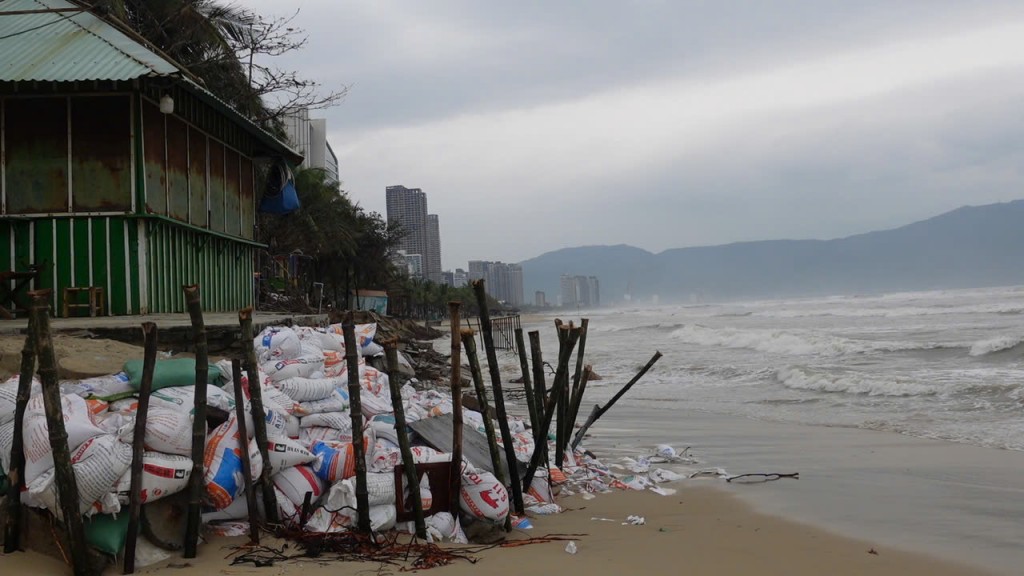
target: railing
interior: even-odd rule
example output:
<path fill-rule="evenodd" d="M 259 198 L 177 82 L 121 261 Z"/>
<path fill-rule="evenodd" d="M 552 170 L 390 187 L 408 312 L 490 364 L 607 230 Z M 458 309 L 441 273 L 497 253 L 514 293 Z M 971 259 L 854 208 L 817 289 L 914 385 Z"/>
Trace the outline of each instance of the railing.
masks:
<path fill-rule="evenodd" d="M 515 330 L 521 327 L 520 315 L 515 315 L 492 317 L 491 319 L 492 335 L 495 349 L 506 350 L 510 350 L 518 353 L 515 337 Z M 483 335 L 479 317 L 469 317 L 463 319 L 464 325 L 474 330 L 480 339 L 480 347 L 484 347 L 483 340 Z"/>

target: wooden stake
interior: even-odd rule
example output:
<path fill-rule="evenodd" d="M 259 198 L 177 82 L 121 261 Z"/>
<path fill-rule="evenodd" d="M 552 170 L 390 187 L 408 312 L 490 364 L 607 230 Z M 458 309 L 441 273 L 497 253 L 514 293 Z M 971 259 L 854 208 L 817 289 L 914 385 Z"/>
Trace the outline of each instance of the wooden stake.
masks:
<path fill-rule="evenodd" d="M 206 418 L 208 372 L 208 348 L 199 285 L 182 286 L 192 326 L 195 352 L 195 379 L 192 440 L 191 453 L 193 464 L 188 490 L 188 508 L 184 550 L 184 558 L 195 558 L 197 554 L 201 517 L 201 508 L 205 474 L 204 465 L 204 455 L 207 429 Z"/>
<path fill-rule="evenodd" d="M 488 405 L 487 392 L 482 378 L 473 331 L 465 328 L 461 333 L 461 337 L 471 371 L 472 378 L 477 395 L 483 417 L 485 432 L 488 444 L 495 476 L 502 485 L 508 485 L 505 479 L 505 471 L 502 466 L 493 420 L 488 413 Z M 511 517 L 506 517 L 505 527 L 507 531 L 511 530 Z"/>
<path fill-rule="evenodd" d="M 565 326 L 559 325 L 559 340 L 564 343 L 560 348 L 559 362 L 551 392 L 544 407 L 544 416 L 539 433 L 535 435 L 535 446 L 529 467 L 523 481 L 524 486 L 530 486 L 541 461 L 547 454 L 547 435 L 556 411 L 556 406 L 562 387 L 566 386 L 568 381 L 567 374 L 567 365 L 573 349 L 579 336 L 579 329 L 570 329 Z"/>
<path fill-rule="evenodd" d="M 14 426 L 9 469 L 7 473 L 9 484 L 6 505 L 6 520 L 4 546 L 4 553 L 9 554 L 21 549 L 21 516 L 22 506 L 19 494 L 24 485 L 24 475 L 25 463 L 23 430 L 25 413 L 31 394 L 32 381 L 36 366 L 35 327 L 30 315 L 25 343 L 22 352 L 18 389 L 16 394 Z"/>
<path fill-rule="evenodd" d="M 135 554 L 140 522 L 142 480 L 144 455 L 144 448 L 150 398 L 155 367 L 158 340 L 156 323 L 144 322 L 142 328 L 144 343 L 143 369 L 139 392 L 139 397 L 134 428 L 132 449 L 133 453 L 130 476 L 129 501 L 129 518 L 124 553 L 123 574 L 132 574 L 135 570 Z"/>
<path fill-rule="evenodd" d="M 50 332 L 49 313 L 50 289 L 30 292 L 33 301 L 31 312 L 35 338 L 35 349 L 38 355 L 39 365 L 38 373 L 42 384 L 42 393 L 50 443 L 55 467 L 55 479 L 61 514 L 66 528 L 72 566 L 75 576 L 85 576 L 91 573 L 89 548 L 85 540 L 76 478 L 73 470 L 62 408 L 62 401 L 59 388 L 58 367 Z"/>
<path fill-rule="evenodd" d="M 355 460 L 356 484 L 356 492 L 358 519 L 357 527 L 361 531 L 368 534 L 371 530 L 369 511 L 367 477 L 365 454 L 365 448 L 363 442 L 363 419 L 361 405 L 361 385 L 359 376 L 358 353 L 352 314 L 350 310 L 346 315 L 343 324 L 343 333 L 346 353 L 352 429 L 353 456 Z"/>
<path fill-rule="evenodd" d="M 558 392 L 555 402 L 557 416 L 555 432 L 556 442 L 555 451 L 556 455 L 555 466 L 561 469 L 564 459 L 564 449 L 568 440 L 565 435 L 565 421 L 567 420 L 569 388 L 568 375 L 568 359 L 563 364 L 563 358 L 566 354 L 566 350 L 569 339 L 569 335 L 573 328 L 571 322 L 567 329 L 560 319 L 556 319 L 555 324 L 559 342 L 559 353 L 553 390 L 557 388 Z M 560 379 L 564 376 L 566 380 L 565 385 L 559 385 Z M 571 351 L 569 356 L 571 360 Z"/>
<path fill-rule="evenodd" d="M 583 318 L 581 321 L 581 332 L 578 345 L 576 369 L 574 374 L 572 390 L 568 407 L 568 411 L 564 436 L 567 440 L 571 437 L 582 398 L 582 389 L 586 385 L 581 383 L 584 372 L 583 368 L 584 364 L 585 350 L 588 329 L 589 319 Z"/>
<path fill-rule="evenodd" d="M 522 377 L 522 381 L 530 419 L 531 429 L 535 432 L 539 424 L 536 403 L 536 399 L 533 390 L 522 328 L 515 328 L 514 333 L 515 341 L 518 352 Z"/>
<path fill-rule="evenodd" d="M 506 412 L 503 389 L 495 348 L 484 283 L 482 279 L 473 281 L 473 287 L 480 310 L 480 316 L 484 341 L 490 376 L 494 393 L 494 403 L 503 445 L 506 457 L 511 484 L 513 509 L 517 515 L 525 514 L 521 482 L 518 472 L 518 462 Z"/>
<path fill-rule="evenodd" d="M 540 433 L 540 429 L 544 419 L 544 409 L 547 398 L 543 357 L 541 348 L 539 331 L 532 331 L 528 333 L 530 342 L 532 366 L 534 381 L 534 387 L 535 403 L 538 419 L 538 426 L 533 431 L 536 441 L 536 435 Z M 547 449 L 547 432 L 545 429 L 543 442 L 544 442 L 543 460 L 546 465 L 549 463 L 549 457 Z M 523 486 L 529 486 L 527 483 Z"/>
<path fill-rule="evenodd" d="M 244 366 L 247 376 L 249 397 L 254 428 L 254 434 L 264 465 L 259 482 L 263 497 L 265 516 L 270 523 L 276 524 L 280 521 L 276 496 L 272 479 L 268 456 L 268 441 L 266 429 L 266 415 L 262 400 L 261 384 L 259 380 L 259 373 L 254 346 L 254 332 L 252 322 L 253 308 L 249 307 L 239 311 L 239 317 Z"/>
<path fill-rule="evenodd" d="M 409 489 L 410 500 L 412 504 L 417 537 L 425 540 L 427 536 L 416 466 L 411 449 L 408 433 L 401 393 L 401 389 L 397 375 L 397 357 L 396 340 L 390 339 L 382 343 L 388 358 L 391 371 L 389 375 L 389 384 L 395 420 L 395 427 L 402 458 L 406 482 Z M 390 363 L 393 356 L 394 364 Z"/>
<path fill-rule="evenodd" d="M 452 464 L 450 482 L 450 512 L 457 517 L 461 490 L 463 439 L 463 418 L 462 393 L 461 358 L 461 321 L 460 312 L 461 302 L 448 302 L 450 323 L 451 375 L 450 385 L 453 408 L 453 439 Z"/>
<path fill-rule="evenodd" d="M 238 424 L 239 443 L 241 452 L 240 457 L 242 464 L 242 473 L 245 487 L 244 491 L 249 519 L 249 527 L 250 543 L 258 545 L 260 541 L 259 529 L 260 523 L 255 494 L 252 488 L 253 484 L 249 446 L 249 440 L 248 431 L 245 419 L 245 398 L 242 386 L 242 376 L 241 363 L 239 359 L 235 358 L 231 360 L 236 417 Z M 264 467 L 269 466 L 269 462 L 264 461 Z"/>
<path fill-rule="evenodd" d="M 572 444 L 573 450 L 579 445 L 588 429 L 624 395 L 663 355 L 657 350 L 652 357 L 644 367 L 610 400 L 603 406 L 595 405 L 585 424 L 580 428 L 575 437 Z"/>

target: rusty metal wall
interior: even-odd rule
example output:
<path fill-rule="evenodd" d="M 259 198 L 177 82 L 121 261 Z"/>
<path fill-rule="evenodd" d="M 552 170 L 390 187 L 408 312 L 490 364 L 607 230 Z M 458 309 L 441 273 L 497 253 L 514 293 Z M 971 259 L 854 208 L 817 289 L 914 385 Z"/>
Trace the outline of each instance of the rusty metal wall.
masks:
<path fill-rule="evenodd" d="M 143 143 L 143 163 L 145 175 L 145 212 L 160 214 L 167 214 L 167 180 L 165 167 L 166 157 L 165 117 L 153 103 L 143 99 L 142 103 Z"/>
<path fill-rule="evenodd" d="M 73 208 L 74 212 L 93 212 L 132 211 L 132 193 L 131 106 L 129 96 L 85 96 L 71 98 L 71 173 Z"/>
<path fill-rule="evenodd" d="M 4 165 L 6 208 L 7 214 L 57 213 L 68 212 L 69 206 L 68 99 L 64 97 L 38 97 L 34 98 L 6 98 L 4 104 Z"/>
<path fill-rule="evenodd" d="M 189 208 L 189 180 L 188 127 L 183 121 L 172 115 L 168 115 L 166 124 L 167 174 L 168 216 L 188 223 L 190 213 Z"/>
<path fill-rule="evenodd" d="M 225 182 L 226 186 L 225 203 L 225 232 L 235 236 L 241 236 L 240 181 L 239 168 L 240 164 L 238 152 L 228 147 L 225 153 Z"/>
<path fill-rule="evenodd" d="M 225 205 L 226 186 L 225 175 L 225 146 L 212 138 L 208 141 L 209 151 L 209 208 L 210 218 L 209 229 L 220 232 L 226 232 Z"/>
<path fill-rule="evenodd" d="M 190 214 L 189 221 L 192 225 L 202 227 L 208 226 L 208 192 L 207 188 L 208 148 L 206 135 L 197 129 L 190 127 L 189 132 L 189 173 L 190 203 Z"/>

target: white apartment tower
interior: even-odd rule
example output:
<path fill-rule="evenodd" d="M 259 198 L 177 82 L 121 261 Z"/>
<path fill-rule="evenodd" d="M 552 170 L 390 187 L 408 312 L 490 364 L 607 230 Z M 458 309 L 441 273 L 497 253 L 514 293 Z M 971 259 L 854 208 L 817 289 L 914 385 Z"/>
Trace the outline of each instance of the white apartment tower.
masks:
<path fill-rule="evenodd" d="M 417 254 L 421 256 L 423 264 L 421 271 L 417 276 L 439 283 L 442 281 L 441 268 L 441 260 L 438 216 L 429 214 L 426 194 L 420 189 L 398 185 L 386 187 L 386 208 L 389 225 L 397 224 L 405 234 L 396 247 L 409 255 Z"/>

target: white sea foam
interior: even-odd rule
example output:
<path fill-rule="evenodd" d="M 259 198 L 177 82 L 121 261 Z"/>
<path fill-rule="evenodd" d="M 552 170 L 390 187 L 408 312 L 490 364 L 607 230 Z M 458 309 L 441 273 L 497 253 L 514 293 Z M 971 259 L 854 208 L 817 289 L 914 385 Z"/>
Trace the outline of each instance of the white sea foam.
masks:
<path fill-rule="evenodd" d="M 888 352 L 908 350 L 926 350 L 944 347 L 940 344 L 931 342 L 857 340 L 808 331 L 803 332 L 765 329 L 712 328 L 690 323 L 672 332 L 670 337 L 681 342 L 703 346 L 712 346 L 736 349 L 749 349 L 771 354 L 818 356 L 835 356 L 876 352 Z"/>
<path fill-rule="evenodd" d="M 939 391 L 936 386 L 893 378 L 881 378 L 851 371 L 843 372 L 820 372 L 797 366 L 792 366 L 776 371 L 776 380 L 788 388 L 823 392 L 857 394 L 873 396 L 894 396 L 901 397 L 934 395 Z"/>
<path fill-rule="evenodd" d="M 1002 336 L 976 342 L 971 346 L 969 352 L 970 356 L 982 356 L 1011 349 L 1023 343 L 1024 343 L 1024 336 Z"/>

